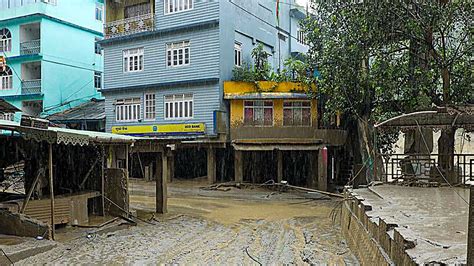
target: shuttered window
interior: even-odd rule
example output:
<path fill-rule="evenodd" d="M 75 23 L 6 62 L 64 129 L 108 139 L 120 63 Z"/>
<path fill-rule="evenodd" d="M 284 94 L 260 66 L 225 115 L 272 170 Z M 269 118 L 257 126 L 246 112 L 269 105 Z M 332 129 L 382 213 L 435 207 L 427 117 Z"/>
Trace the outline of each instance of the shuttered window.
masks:
<path fill-rule="evenodd" d="M 164 100 L 165 110 L 165 119 L 171 119 L 169 120 L 178 119 L 188 119 L 193 118 L 193 111 L 194 107 L 193 100 L 193 94 L 177 94 L 175 95 L 169 95 L 165 96 Z"/>
<path fill-rule="evenodd" d="M 141 100 L 140 98 L 130 98 L 126 99 L 120 99 L 116 100 L 116 121 L 119 122 L 129 122 L 138 121 L 140 118 Z"/>
<path fill-rule="evenodd" d="M 133 49 L 123 50 L 123 68 L 124 72 L 136 72 L 143 71 L 144 67 L 144 48 L 137 48 Z"/>
<path fill-rule="evenodd" d="M 284 104 L 283 111 L 284 115 L 283 120 L 283 126 L 311 126 L 311 101 L 285 101 Z"/>
<path fill-rule="evenodd" d="M 273 126 L 273 101 L 244 101 L 244 124 L 251 126 Z"/>
<path fill-rule="evenodd" d="M 154 93 L 148 93 L 144 95 L 145 103 L 145 119 L 148 120 L 155 120 L 156 116 L 156 97 Z"/>
<path fill-rule="evenodd" d="M 184 11 L 192 9 L 194 4 L 194 0 L 164 0 L 164 13 L 166 14 L 170 14 Z"/>
<path fill-rule="evenodd" d="M 169 43 L 166 45 L 167 61 L 167 66 L 170 67 L 189 65 L 190 63 L 190 42 L 188 41 L 183 41 L 179 42 Z"/>

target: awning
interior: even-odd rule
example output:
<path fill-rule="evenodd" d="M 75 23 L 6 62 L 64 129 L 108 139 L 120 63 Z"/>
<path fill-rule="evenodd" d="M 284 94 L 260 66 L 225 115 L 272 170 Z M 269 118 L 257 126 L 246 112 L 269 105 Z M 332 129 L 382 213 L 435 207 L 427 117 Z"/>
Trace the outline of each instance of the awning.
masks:
<path fill-rule="evenodd" d="M 313 151 L 322 149 L 325 145 L 322 140 L 316 139 L 246 139 L 244 140 L 235 140 L 231 143 L 235 150 L 242 151 L 271 151 L 275 150 L 288 151 Z"/>
<path fill-rule="evenodd" d="M 403 114 L 384 121 L 375 125 L 375 128 L 382 129 L 411 129 L 419 127 L 417 126 L 437 129 L 441 129 L 454 127 L 457 128 L 463 128 L 469 131 L 474 129 L 474 106 L 460 106 L 458 107 L 439 108 L 435 110 L 420 111 L 407 114 Z"/>
<path fill-rule="evenodd" d="M 0 120 L 0 130 L 6 130 L 18 132 L 23 138 L 38 141 L 45 141 L 49 143 L 79 145 L 81 146 L 93 144 L 107 144 L 113 143 L 122 144 L 133 143 L 139 139 L 135 137 L 100 132 L 77 130 L 53 127 L 49 127 L 48 129 L 41 129 L 22 126 L 17 122 L 2 120 Z"/>
<path fill-rule="evenodd" d="M 0 113 L 10 113 L 19 112 L 22 111 L 13 105 L 9 103 L 3 99 L 0 99 Z"/>
<path fill-rule="evenodd" d="M 66 122 L 89 121 L 105 121 L 105 100 L 92 99 L 91 101 L 85 103 L 58 113 L 53 114 L 47 117 L 48 120 L 55 122 Z"/>
<path fill-rule="evenodd" d="M 228 100 L 238 100 L 245 99 L 243 100 L 260 99 L 307 99 L 309 98 L 307 94 L 303 93 L 281 92 L 265 92 L 257 93 L 259 92 L 255 93 L 225 93 L 224 98 Z"/>

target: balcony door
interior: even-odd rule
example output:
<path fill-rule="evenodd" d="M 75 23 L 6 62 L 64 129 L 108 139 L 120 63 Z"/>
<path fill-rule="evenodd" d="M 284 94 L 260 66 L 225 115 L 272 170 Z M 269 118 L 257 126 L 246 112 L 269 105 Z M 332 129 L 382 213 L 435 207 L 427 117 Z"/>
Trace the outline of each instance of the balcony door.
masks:
<path fill-rule="evenodd" d="M 150 3 L 142 3 L 140 4 L 133 5 L 129 6 L 126 6 L 124 12 L 126 13 L 124 14 L 126 19 L 149 14 L 151 13 L 151 7 Z"/>

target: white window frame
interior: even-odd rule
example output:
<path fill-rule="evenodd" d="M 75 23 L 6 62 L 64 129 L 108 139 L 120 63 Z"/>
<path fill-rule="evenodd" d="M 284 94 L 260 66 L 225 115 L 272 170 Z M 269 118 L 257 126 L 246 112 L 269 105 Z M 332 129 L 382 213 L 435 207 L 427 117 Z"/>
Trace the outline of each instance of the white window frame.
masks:
<path fill-rule="evenodd" d="M 148 120 L 148 121 L 157 119 L 156 118 L 156 94 L 154 93 L 145 93 L 144 96 L 144 120 Z"/>
<path fill-rule="evenodd" d="M 194 0 L 164 0 L 164 15 L 176 14 L 177 13 L 193 10 L 194 8 Z"/>
<path fill-rule="evenodd" d="M 115 103 L 115 114 L 116 122 L 138 122 L 141 118 L 141 99 L 138 97 L 135 98 L 117 99 Z"/>
<path fill-rule="evenodd" d="M 7 28 L 4 28 L 0 29 L 0 52 L 11 52 L 12 44 L 12 35 L 11 31 Z"/>
<path fill-rule="evenodd" d="M 283 104 L 283 117 L 282 122 L 284 127 L 311 127 L 312 123 L 313 115 L 311 111 L 312 109 L 312 104 L 310 100 L 292 100 L 290 101 L 284 101 Z M 290 110 L 292 111 L 293 119 L 293 124 L 291 125 L 285 124 L 285 110 Z M 303 112 L 302 114 L 303 109 L 309 110 L 309 115 L 310 113 L 309 120 L 309 124 L 307 124 L 303 125 Z M 294 121 L 295 113 L 296 112 L 301 112 L 301 124 L 299 125 L 295 125 Z M 301 106 L 294 106 L 293 104 L 296 103 L 301 103 Z M 291 103 L 292 105 L 293 106 L 285 106 L 285 103 Z M 305 103 L 309 105 L 305 106 L 302 104 Z"/>
<path fill-rule="evenodd" d="M 259 127 L 273 127 L 275 123 L 275 103 L 271 100 L 244 100 L 243 116 L 244 120 L 244 126 Z M 265 125 L 265 109 L 271 109 L 272 111 L 272 121 L 271 125 Z M 246 122 L 248 123 L 245 122 L 246 112 L 247 109 L 252 109 L 253 116 L 252 121 L 252 123 Z M 261 124 L 257 124 L 254 122 L 258 121 L 258 120 L 257 116 L 261 115 L 263 119 Z M 245 104 L 250 102 L 252 102 L 251 106 Z M 266 103 L 271 103 L 271 105 L 266 105 Z"/>
<path fill-rule="evenodd" d="M 0 90 L 9 90 L 13 89 L 13 71 L 10 67 L 6 66 L 6 68 L 5 72 L 0 72 Z"/>
<path fill-rule="evenodd" d="M 171 68 L 176 67 L 178 67 L 189 66 L 191 62 L 191 44 L 189 40 L 185 40 L 185 41 L 174 42 L 166 44 L 166 66 Z M 188 56 L 187 59 L 187 64 L 186 61 L 186 52 Z M 176 61 L 175 59 L 176 56 Z"/>
<path fill-rule="evenodd" d="M 140 72 L 144 70 L 144 47 L 140 47 L 138 48 L 127 49 L 123 50 L 123 72 L 126 73 L 131 73 Z"/>
<path fill-rule="evenodd" d="M 14 119 L 15 113 L 0 113 L 0 120 L 14 121 Z"/>
<path fill-rule="evenodd" d="M 303 45 L 307 45 L 306 42 L 306 35 L 304 31 L 303 31 L 299 28 L 297 28 L 297 42 Z"/>
<path fill-rule="evenodd" d="M 95 20 L 103 22 L 104 20 L 104 6 L 101 4 L 97 3 L 95 8 L 95 12 L 94 17 L 95 15 Z M 97 16 L 100 15 L 100 17 Z"/>
<path fill-rule="evenodd" d="M 191 93 L 183 93 L 185 94 L 164 95 L 164 116 L 165 120 L 188 120 L 194 118 L 194 95 Z"/>
<path fill-rule="evenodd" d="M 235 42 L 234 47 L 234 65 L 237 67 L 241 67 L 242 65 L 242 44 L 237 42 Z"/>
<path fill-rule="evenodd" d="M 94 86 L 97 90 L 101 90 L 102 88 L 102 83 L 103 85 L 102 78 L 102 73 L 97 71 L 95 71 L 94 74 Z M 97 84 L 97 78 L 99 78 L 99 84 Z M 98 85 L 100 86 L 97 86 Z"/>

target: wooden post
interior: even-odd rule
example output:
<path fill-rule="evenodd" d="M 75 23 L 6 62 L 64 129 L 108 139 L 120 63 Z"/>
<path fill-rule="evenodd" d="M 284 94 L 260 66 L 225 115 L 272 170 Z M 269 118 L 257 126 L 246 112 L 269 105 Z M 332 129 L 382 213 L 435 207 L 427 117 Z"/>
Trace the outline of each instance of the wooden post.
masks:
<path fill-rule="evenodd" d="M 216 157 L 215 150 L 211 147 L 209 147 L 207 151 L 207 171 L 208 183 L 211 184 L 216 183 L 217 180 L 216 175 Z"/>
<path fill-rule="evenodd" d="M 234 178 L 235 182 L 239 182 L 239 183 L 243 182 L 243 152 L 238 150 L 235 150 L 234 159 Z"/>
<path fill-rule="evenodd" d="M 106 155 L 104 146 L 101 146 L 101 185 L 102 211 L 102 215 L 105 216 L 105 173 Z"/>
<path fill-rule="evenodd" d="M 468 242 L 467 247 L 468 251 L 467 258 L 467 265 L 470 266 L 474 265 L 474 185 L 470 185 L 470 190 L 469 212 L 468 237 Z"/>
<path fill-rule="evenodd" d="M 324 159 L 324 149 L 320 149 L 318 155 L 318 190 L 325 191 L 327 191 L 327 167 L 326 163 Z"/>
<path fill-rule="evenodd" d="M 277 182 L 280 183 L 283 179 L 283 152 L 281 150 L 277 150 Z"/>
<path fill-rule="evenodd" d="M 130 206 L 130 202 L 129 183 L 129 144 L 126 144 L 125 147 L 125 165 L 126 183 L 126 188 L 127 202 L 127 206 L 126 211 L 129 212 Z"/>
<path fill-rule="evenodd" d="M 169 175 L 169 171 L 168 166 L 169 168 L 168 158 L 166 151 L 162 153 L 161 157 L 162 158 L 158 157 L 156 162 L 157 166 L 156 187 L 156 212 L 162 214 L 167 213 L 167 180 Z M 158 170 L 161 169 L 161 171 Z M 161 158 L 161 163 L 160 161 Z"/>
<path fill-rule="evenodd" d="M 55 226 L 54 222 L 55 206 L 54 193 L 53 174 L 53 156 L 52 145 L 50 142 L 49 147 L 49 182 L 50 190 L 51 210 L 51 226 L 52 240 L 54 240 L 55 236 Z"/>
<path fill-rule="evenodd" d="M 315 189 L 317 188 L 318 177 L 319 177 L 318 165 L 319 151 L 311 151 L 311 164 L 310 162 L 311 169 L 310 173 L 307 179 L 307 187 Z"/>

